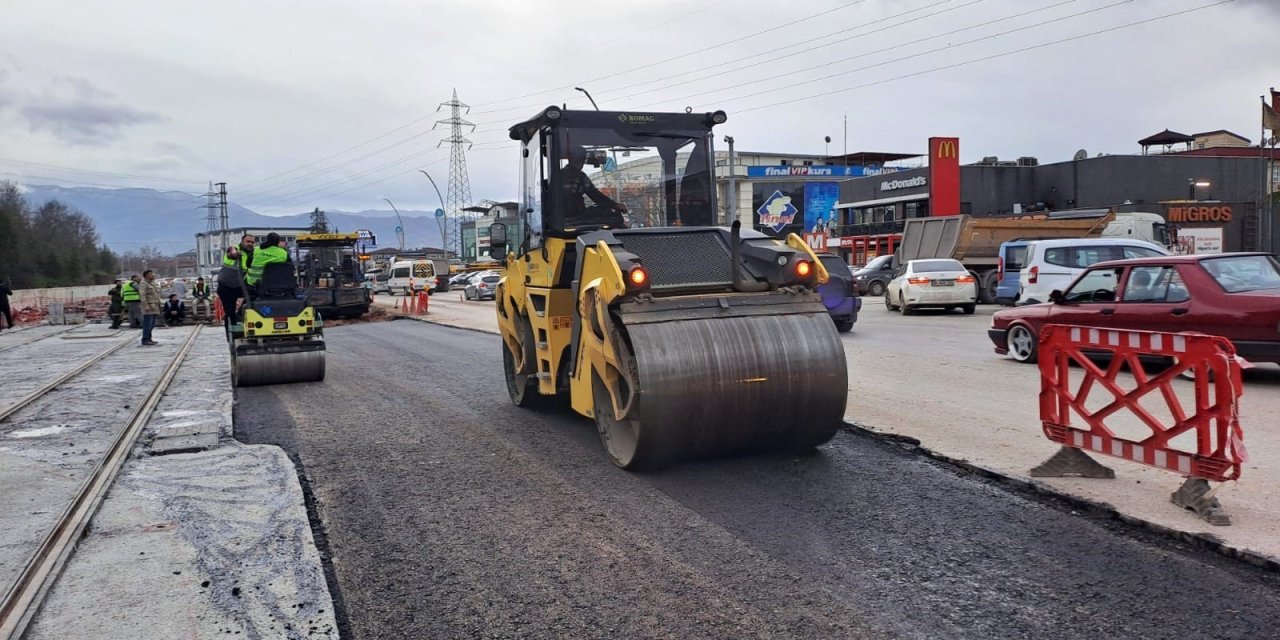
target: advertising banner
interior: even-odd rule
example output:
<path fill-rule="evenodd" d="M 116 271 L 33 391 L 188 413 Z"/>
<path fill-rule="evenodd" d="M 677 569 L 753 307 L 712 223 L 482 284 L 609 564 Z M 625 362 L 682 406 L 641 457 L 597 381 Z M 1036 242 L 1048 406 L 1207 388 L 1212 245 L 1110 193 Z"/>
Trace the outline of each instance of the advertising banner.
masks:
<path fill-rule="evenodd" d="M 812 233 L 824 233 L 837 224 L 835 217 L 835 207 L 839 198 L 839 182 L 815 182 L 805 184 L 805 194 L 803 210 L 804 214 L 804 231 Z"/>
<path fill-rule="evenodd" d="M 901 169 L 894 167 L 868 167 L 859 165 L 849 166 L 805 165 L 807 166 L 781 165 L 777 166 L 747 166 L 747 177 L 762 178 L 811 177 L 855 177 L 879 175 L 893 173 Z"/>
<path fill-rule="evenodd" d="M 798 182 L 784 183 L 752 183 L 753 196 L 752 201 L 755 214 L 755 226 L 757 230 L 772 235 L 783 235 L 787 233 L 803 233 L 804 223 L 803 210 L 806 184 Z"/>
<path fill-rule="evenodd" d="M 1223 228 L 1219 227 L 1205 228 L 1178 228 L 1178 241 L 1174 252 L 1179 255 L 1202 254 L 1219 254 L 1223 252 Z"/>

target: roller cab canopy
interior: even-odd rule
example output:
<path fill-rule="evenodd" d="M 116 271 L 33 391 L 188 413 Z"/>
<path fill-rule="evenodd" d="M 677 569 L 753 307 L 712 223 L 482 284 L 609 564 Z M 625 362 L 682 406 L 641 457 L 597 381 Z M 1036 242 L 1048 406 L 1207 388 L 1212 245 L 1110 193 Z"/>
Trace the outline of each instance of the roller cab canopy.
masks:
<path fill-rule="evenodd" d="M 542 236 L 570 238 L 595 230 L 669 226 L 709 226 L 715 223 L 716 211 L 712 128 L 728 119 L 722 111 L 698 113 L 579 111 L 548 107 L 532 118 L 509 128 L 510 138 L 522 142 L 522 160 L 520 212 L 528 236 L 520 241 L 522 252 L 540 245 Z"/>

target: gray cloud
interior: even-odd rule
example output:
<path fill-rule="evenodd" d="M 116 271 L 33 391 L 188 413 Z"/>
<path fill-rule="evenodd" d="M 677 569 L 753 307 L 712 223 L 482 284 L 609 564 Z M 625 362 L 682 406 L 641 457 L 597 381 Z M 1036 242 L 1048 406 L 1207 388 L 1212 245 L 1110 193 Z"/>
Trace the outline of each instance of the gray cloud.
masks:
<path fill-rule="evenodd" d="M 31 131 L 46 131 L 66 142 L 85 145 L 101 145 L 116 139 L 126 127 L 164 120 L 161 116 L 121 103 L 112 94 L 100 89 L 84 78 L 59 78 L 54 87 L 40 96 L 28 96 L 20 101 L 18 112 L 27 122 Z"/>

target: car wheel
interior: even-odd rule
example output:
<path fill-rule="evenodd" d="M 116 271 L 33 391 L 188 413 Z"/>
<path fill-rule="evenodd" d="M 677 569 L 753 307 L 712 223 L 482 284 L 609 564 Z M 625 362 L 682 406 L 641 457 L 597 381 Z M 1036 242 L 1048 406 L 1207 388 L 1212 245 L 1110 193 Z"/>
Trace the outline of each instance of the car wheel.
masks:
<path fill-rule="evenodd" d="M 891 312 L 896 310 L 891 301 L 891 297 L 886 293 L 884 296 L 884 301 L 886 309 Z"/>
<path fill-rule="evenodd" d="M 876 297 L 885 294 L 885 284 L 877 280 L 871 282 L 868 288 L 868 294 L 872 297 Z"/>
<path fill-rule="evenodd" d="M 1022 324 L 1016 324 L 1010 327 L 1006 339 L 1006 345 L 1009 355 L 1015 360 L 1022 363 L 1035 363 L 1038 355 L 1037 335 L 1027 326 Z"/>
<path fill-rule="evenodd" d="M 961 307 L 965 315 L 973 315 L 976 311 L 976 304 L 966 304 Z"/>
<path fill-rule="evenodd" d="M 914 309 L 905 303 L 905 300 L 901 293 L 899 295 L 898 306 L 902 315 L 905 316 L 912 315 L 915 313 L 915 309 Z"/>

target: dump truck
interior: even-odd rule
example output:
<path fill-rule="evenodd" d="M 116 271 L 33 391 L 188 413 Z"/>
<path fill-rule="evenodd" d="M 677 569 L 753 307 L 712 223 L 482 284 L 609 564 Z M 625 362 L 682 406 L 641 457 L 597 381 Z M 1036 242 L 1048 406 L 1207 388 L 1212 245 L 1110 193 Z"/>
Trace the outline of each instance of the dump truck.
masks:
<path fill-rule="evenodd" d="M 583 416 L 593 418 L 609 460 L 625 469 L 660 467 L 690 458 L 760 451 L 810 452 L 832 438 L 841 424 L 847 400 L 847 372 L 844 348 L 815 287 L 829 279 L 821 262 L 797 235 L 775 238 L 733 225 L 715 226 L 717 212 L 712 128 L 726 121 L 725 113 L 655 113 L 566 110 L 552 105 L 508 131 L 521 148 L 520 223 L 509 240 L 505 223 L 490 227 L 490 254 L 502 263 L 495 303 L 508 396 L 517 407 L 536 408 L 558 399 Z M 644 177 L 628 178 L 625 190 L 606 175 L 616 155 L 652 160 L 656 168 Z"/>
<path fill-rule="evenodd" d="M 306 290 L 307 303 L 325 319 L 362 316 L 368 312 L 371 303 L 370 290 L 365 287 L 363 271 L 356 249 L 360 239 L 357 233 L 302 233 L 297 236 L 295 261 L 300 286 Z"/>
<path fill-rule="evenodd" d="M 1158 240 L 1165 231 L 1162 218 L 1155 214 L 1118 214 L 1108 210 L 1094 210 L 1088 212 L 1049 214 L 1041 218 L 978 218 L 966 214 L 905 220 L 902 238 L 894 259 L 895 265 L 918 259 L 952 258 L 961 262 L 975 278 L 979 286 L 979 303 L 995 303 L 998 283 L 999 252 L 1002 242 L 1023 239 L 1078 238 L 1108 236 L 1117 236 Z"/>

